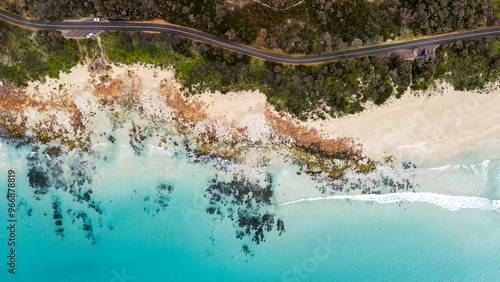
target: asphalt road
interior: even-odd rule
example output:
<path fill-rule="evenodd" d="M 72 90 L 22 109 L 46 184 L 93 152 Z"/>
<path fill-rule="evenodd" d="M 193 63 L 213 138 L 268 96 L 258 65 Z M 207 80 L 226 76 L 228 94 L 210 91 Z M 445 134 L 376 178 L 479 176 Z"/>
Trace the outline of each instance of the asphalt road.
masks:
<path fill-rule="evenodd" d="M 142 23 L 116 22 L 49 22 L 33 20 L 24 18 L 14 15 L 0 9 L 0 19 L 22 26 L 40 29 L 51 30 L 107 30 L 164 32 L 203 42 L 230 50 L 266 60 L 287 64 L 313 64 L 349 58 L 388 53 L 399 50 L 408 49 L 438 44 L 443 44 L 459 40 L 464 40 L 485 37 L 500 36 L 500 27 L 495 27 L 477 30 L 437 36 L 430 38 L 363 48 L 319 55 L 303 56 L 293 56 L 276 54 L 253 48 L 224 39 L 199 31 L 184 27 L 166 24 Z"/>

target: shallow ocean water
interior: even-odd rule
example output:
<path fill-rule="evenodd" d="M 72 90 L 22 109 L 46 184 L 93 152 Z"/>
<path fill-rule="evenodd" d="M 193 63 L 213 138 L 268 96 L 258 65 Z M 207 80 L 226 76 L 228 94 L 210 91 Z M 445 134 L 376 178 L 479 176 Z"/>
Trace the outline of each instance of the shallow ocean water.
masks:
<path fill-rule="evenodd" d="M 320 187 L 328 185 L 301 173 L 293 165 L 273 166 L 261 169 L 245 169 L 217 159 L 197 158 L 179 146 L 170 148 L 146 147 L 143 154 L 137 155 L 130 146 L 109 143 L 96 145 L 92 154 L 71 154 L 49 159 L 29 146 L 17 148 L 11 142 L 0 143 L 0 187 L 6 191 L 8 170 L 16 171 L 16 274 L 7 273 L 9 229 L 3 227 L 0 232 L 2 265 L 0 281 L 320 281 L 343 280 L 368 281 L 411 281 L 460 280 L 495 281 L 500 273 L 500 217 L 499 160 L 500 145 L 495 141 L 485 150 L 483 144 L 451 159 L 420 162 L 414 162 L 417 166 L 408 170 L 383 168 L 366 178 L 376 178 L 378 174 L 393 175 L 415 182 L 415 190 L 387 196 L 388 188 L 380 187 L 381 194 L 353 195 L 346 193 L 321 192 Z M 7 226 L 7 198 L 2 196 L 0 221 Z M 38 173 L 38 182 L 30 184 L 30 174 Z M 44 189 L 39 181 L 45 177 L 49 185 Z M 224 190 L 237 187 L 238 193 L 232 194 Z"/>

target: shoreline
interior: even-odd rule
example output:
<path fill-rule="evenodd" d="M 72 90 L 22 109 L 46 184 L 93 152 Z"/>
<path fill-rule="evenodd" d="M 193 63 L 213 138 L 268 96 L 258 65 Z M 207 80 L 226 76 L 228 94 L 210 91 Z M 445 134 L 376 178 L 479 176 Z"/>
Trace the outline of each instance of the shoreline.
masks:
<path fill-rule="evenodd" d="M 500 112 L 496 111 L 495 105 L 500 104 L 500 90 L 499 82 L 482 91 L 456 91 L 449 85 L 442 83 L 424 92 L 411 93 L 407 91 L 400 99 L 392 98 L 382 106 L 366 104 L 364 112 L 340 118 L 331 118 L 300 123 L 289 117 L 282 117 L 268 105 L 265 94 L 256 91 L 230 92 L 226 94 L 205 92 L 199 95 L 185 97 L 180 91 L 180 85 L 171 69 L 157 69 L 150 65 L 112 65 L 110 70 L 91 71 L 89 64 L 75 66 L 69 74 L 61 73 L 60 79 L 48 79 L 44 82 L 31 82 L 25 90 L 27 96 L 22 107 L 17 106 L 18 114 L 28 117 L 26 127 L 35 127 L 48 121 L 57 128 L 72 132 L 72 114 L 81 113 L 83 123 L 87 125 L 98 124 L 99 111 L 104 109 L 99 100 L 120 101 L 124 99 L 138 103 L 142 112 L 149 116 L 164 120 L 176 115 L 192 125 L 190 129 L 201 134 L 206 133 L 208 127 L 212 127 L 213 138 L 223 143 L 234 145 L 241 141 L 263 145 L 275 143 L 276 126 L 287 128 L 277 133 L 298 140 L 316 134 L 309 142 L 320 140 L 326 142 L 345 139 L 359 144 L 364 155 L 373 160 L 382 161 L 385 157 L 392 156 L 398 159 L 428 160 L 450 158 L 480 143 L 500 137 Z"/>
<path fill-rule="evenodd" d="M 495 105 L 500 104 L 500 84 L 491 85 L 483 91 L 458 91 L 443 82 L 424 92 L 412 93 L 408 90 L 399 100 L 394 97 L 379 107 L 369 103 L 363 112 L 339 118 L 328 118 L 324 120 L 307 121 L 299 124 L 318 131 L 326 139 L 349 137 L 362 144 L 364 154 L 373 159 L 380 161 L 385 157 L 392 156 L 398 159 L 427 160 L 446 159 L 456 156 L 470 148 L 500 137 L 500 113 L 496 109 Z M 204 93 L 198 97 L 208 104 L 207 111 L 209 116 L 214 117 L 220 115 L 230 121 L 241 120 L 242 111 L 246 111 L 256 114 L 267 104 L 265 95 L 256 91 L 222 93 Z"/>
<path fill-rule="evenodd" d="M 26 130 L 24 136 L 41 146 L 40 151 L 49 158 L 76 148 L 98 152 L 127 147 L 127 155 L 142 156 L 153 150 L 181 147 L 194 156 L 226 160 L 247 172 L 268 168 L 280 177 L 279 199 L 284 202 L 320 196 L 347 194 L 355 198 L 359 194 L 399 193 L 406 192 L 447 194 L 451 196 L 484 196 L 489 194 L 483 175 L 487 178 L 488 166 L 460 167 L 436 174 L 432 165 L 430 170 L 406 153 L 412 147 L 403 147 L 410 142 L 435 142 L 444 149 L 437 154 L 435 150 L 423 151 L 422 156 L 436 159 L 449 153 L 456 148 L 468 148 L 469 141 L 474 145 L 483 142 L 484 134 L 469 132 L 483 129 L 475 124 L 476 120 L 484 118 L 482 126 L 490 126 L 498 117 L 494 115 L 495 101 L 500 101 L 500 92 L 495 88 L 489 95 L 456 91 L 444 86 L 439 93 L 430 91 L 416 96 L 407 94 L 398 100 L 394 98 L 380 108 L 374 106 L 359 114 L 342 118 L 300 123 L 286 115 L 282 117 L 267 105 L 265 95 L 257 91 L 231 92 L 227 94 L 209 93 L 186 97 L 180 91 L 172 69 L 161 70 L 139 65 L 115 65 L 100 73 L 89 72 L 88 65 L 81 65 L 68 74 L 62 74 L 60 79 L 48 79 L 43 83 L 34 81 L 24 92 L 6 95 L 12 116 L 24 117 Z M 342 157 L 323 155 L 307 148 L 307 143 L 317 146 L 317 141 L 335 145 L 338 140 L 351 140 L 368 159 L 359 159 L 355 154 Z M 420 132 L 436 126 L 445 131 L 450 124 L 455 125 L 449 133 L 454 142 L 441 142 L 443 137 L 434 139 Z M 460 173 L 469 178 L 469 182 L 448 181 Z M 244 173 L 250 180 L 258 182 L 262 177 L 253 173 Z M 500 125 L 485 134 L 500 136 Z M 172 178 L 172 171 L 167 164 L 164 175 L 166 179 Z M 453 136 L 466 126 L 470 126 L 464 135 Z M 454 99 L 462 101 L 454 108 L 449 106 Z M 439 159 L 444 165 L 454 160 Z M 409 109 L 416 109 L 417 114 L 409 114 Z M 448 106 L 448 112 L 436 110 Z M 397 126 L 389 127 L 388 122 L 394 122 Z M 377 127 L 381 124 L 386 124 L 386 129 Z M 19 95 L 24 103 L 17 103 Z M 343 147 L 332 147 L 339 152 Z M 383 159 L 388 156 L 393 156 L 392 160 Z M 53 134 L 63 129 L 65 133 Z M 384 141 L 389 136 L 393 142 Z M 435 124 L 436 119 L 444 121 Z M 487 110 L 477 111 L 487 106 Z"/>
<path fill-rule="evenodd" d="M 324 121 L 306 121 L 307 126 L 320 129 L 326 138 L 345 136 L 352 137 L 362 142 L 365 153 L 370 157 L 379 160 L 386 156 L 393 156 L 399 159 L 430 160 L 451 158 L 476 145 L 493 140 L 500 137 L 500 112 L 496 111 L 496 106 L 500 101 L 500 89 L 499 84 L 489 85 L 487 89 L 480 91 L 456 91 L 449 84 L 442 83 L 424 92 L 411 93 L 407 91 L 399 100 L 393 97 L 385 104 L 381 106 L 373 106 L 363 112 L 338 119 L 330 118 Z"/>

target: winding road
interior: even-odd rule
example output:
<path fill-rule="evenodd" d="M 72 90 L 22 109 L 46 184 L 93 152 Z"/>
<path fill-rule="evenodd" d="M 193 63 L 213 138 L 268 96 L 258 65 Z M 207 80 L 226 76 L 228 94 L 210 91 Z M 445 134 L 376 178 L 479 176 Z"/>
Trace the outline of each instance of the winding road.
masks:
<path fill-rule="evenodd" d="M 77 30 L 138 31 L 163 32 L 199 41 L 254 57 L 279 63 L 300 65 L 301 64 L 315 64 L 344 59 L 352 57 L 358 57 L 388 53 L 401 50 L 421 47 L 431 45 L 440 45 L 459 40 L 465 40 L 486 37 L 500 36 L 500 27 L 485 28 L 471 31 L 453 33 L 434 37 L 403 42 L 355 49 L 326 54 L 305 56 L 296 56 L 277 54 L 257 49 L 230 41 L 222 38 L 199 31 L 180 26 L 168 24 L 144 23 L 120 22 L 60 22 L 54 21 L 50 22 L 28 19 L 0 10 L 0 19 L 10 23 L 25 27 L 48 30 Z"/>

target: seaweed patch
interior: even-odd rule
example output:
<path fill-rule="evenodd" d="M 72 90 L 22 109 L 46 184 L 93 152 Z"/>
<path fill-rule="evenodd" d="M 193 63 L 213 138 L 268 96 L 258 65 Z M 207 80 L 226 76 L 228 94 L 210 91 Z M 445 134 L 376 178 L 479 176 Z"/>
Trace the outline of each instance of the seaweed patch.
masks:
<path fill-rule="evenodd" d="M 88 215 L 84 212 L 80 212 L 77 216 L 76 218 L 82 220 L 82 229 L 85 233 L 86 238 L 90 240 L 91 241 L 93 245 L 95 245 L 97 241 L 96 240 L 93 229 L 92 222 Z"/>
<path fill-rule="evenodd" d="M 34 189 L 34 193 L 37 195 L 43 195 L 47 193 L 48 189 L 51 185 L 49 179 L 48 172 L 39 167 L 35 166 L 34 166 L 29 169 L 28 175 L 29 183 L 30 187 Z"/>
<path fill-rule="evenodd" d="M 154 200 L 151 200 L 151 196 L 145 196 L 144 199 L 145 202 L 153 202 L 150 204 L 151 205 L 144 208 L 144 211 L 149 214 L 151 209 L 154 208 L 155 212 L 154 211 L 153 216 L 157 215 L 160 212 L 166 209 L 169 205 L 171 198 L 170 194 L 173 192 L 174 188 L 173 186 L 165 183 L 160 183 L 155 189 L 156 192 L 154 196 Z"/>
<path fill-rule="evenodd" d="M 228 218 L 233 221 L 233 225 L 236 229 L 235 236 L 239 240 L 249 236 L 255 244 L 259 244 L 265 240 L 265 234 L 271 232 L 275 229 L 280 236 L 284 231 L 284 222 L 273 213 L 267 211 L 274 203 L 272 183 L 273 184 L 272 176 L 267 172 L 263 185 L 257 181 L 251 181 L 243 175 L 234 175 L 232 181 L 219 181 L 217 176 L 213 179 L 206 190 L 205 198 L 209 198 L 209 205 L 206 209 L 207 213 L 213 215 L 221 220 Z"/>
<path fill-rule="evenodd" d="M 63 218 L 60 205 L 60 200 L 57 198 L 55 198 L 52 204 L 53 214 L 53 218 L 55 222 L 56 228 L 56 235 L 63 237 L 64 237 L 63 230 L 64 232 L 64 228 L 62 226 L 62 220 Z"/>
<path fill-rule="evenodd" d="M 411 182 L 412 174 L 405 173 L 401 173 L 397 170 L 390 168 L 385 169 L 378 169 L 374 172 L 368 173 L 359 173 L 355 172 L 347 173 L 336 179 L 332 179 L 328 177 L 316 176 L 313 179 L 320 183 L 316 188 L 323 194 L 335 195 L 342 194 L 377 194 L 403 192 L 415 192 L 419 188 L 419 184 Z"/>

